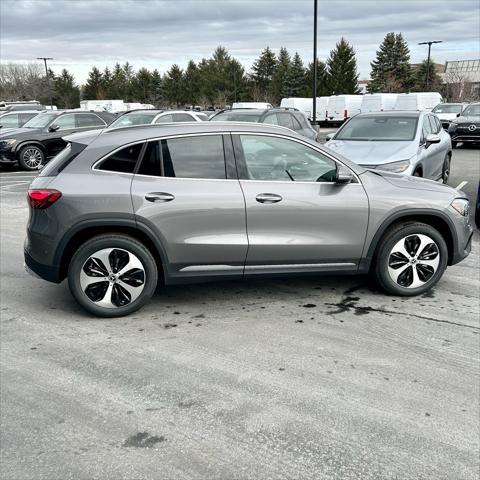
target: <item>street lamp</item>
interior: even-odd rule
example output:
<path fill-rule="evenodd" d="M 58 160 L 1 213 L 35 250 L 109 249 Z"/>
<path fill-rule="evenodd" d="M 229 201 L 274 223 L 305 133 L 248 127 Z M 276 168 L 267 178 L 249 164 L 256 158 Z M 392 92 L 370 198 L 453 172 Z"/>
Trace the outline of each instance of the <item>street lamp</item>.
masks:
<path fill-rule="evenodd" d="M 430 61 L 431 45 L 433 44 L 442 43 L 442 41 L 431 41 L 427 42 L 421 42 L 417 44 L 420 45 L 428 45 L 428 49 L 427 68 L 425 86 L 425 90 L 429 89 L 428 88 L 429 78 L 430 65 Z"/>
<path fill-rule="evenodd" d="M 317 85 L 317 20 L 318 0 L 314 0 L 314 28 L 313 51 L 313 89 L 312 87 L 313 95 L 313 111 L 312 124 L 317 126 L 316 109 Z"/>
<path fill-rule="evenodd" d="M 43 60 L 44 62 L 46 75 L 49 92 L 50 100 L 50 107 L 53 108 L 52 90 L 50 85 L 50 81 L 48 73 L 47 62 L 47 60 L 53 60 L 53 58 L 51 57 L 37 57 L 38 60 Z"/>

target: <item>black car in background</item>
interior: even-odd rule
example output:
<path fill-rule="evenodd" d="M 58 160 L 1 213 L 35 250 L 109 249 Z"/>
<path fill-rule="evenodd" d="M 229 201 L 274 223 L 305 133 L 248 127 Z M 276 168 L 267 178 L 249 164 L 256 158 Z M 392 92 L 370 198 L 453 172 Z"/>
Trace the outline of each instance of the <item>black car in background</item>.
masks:
<path fill-rule="evenodd" d="M 116 118 L 113 114 L 107 112 L 57 111 L 41 112 L 30 120 L 21 128 L 0 128 L 0 165 L 18 163 L 23 170 L 36 170 L 65 147 L 66 143 L 62 138 L 73 133 L 96 129 L 102 129 L 106 127 Z"/>
<path fill-rule="evenodd" d="M 458 143 L 480 143 L 480 102 L 468 104 L 450 125 L 448 131 L 451 137 L 452 147 L 455 148 Z"/>
<path fill-rule="evenodd" d="M 310 124 L 306 115 L 298 110 L 294 109 L 281 108 L 261 109 L 237 108 L 239 109 L 223 110 L 210 117 L 210 121 L 231 121 L 244 122 L 263 123 L 282 126 L 294 131 L 301 135 L 313 140 L 317 139 L 317 132 Z"/>

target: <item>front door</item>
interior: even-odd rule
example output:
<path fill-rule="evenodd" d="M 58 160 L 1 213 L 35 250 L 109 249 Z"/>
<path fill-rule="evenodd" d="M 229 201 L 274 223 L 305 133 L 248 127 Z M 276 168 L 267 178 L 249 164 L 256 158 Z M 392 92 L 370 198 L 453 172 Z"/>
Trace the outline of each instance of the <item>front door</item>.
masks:
<path fill-rule="evenodd" d="M 368 220 L 368 200 L 362 184 L 356 179 L 351 184 L 341 185 L 335 183 L 337 164 L 330 157 L 300 141 L 275 135 L 257 134 L 240 134 L 234 137 L 236 158 L 240 163 L 241 178 L 240 183 L 245 196 L 249 245 L 245 273 L 345 270 L 356 270 L 363 250 Z"/>
<path fill-rule="evenodd" d="M 66 142 L 61 138 L 76 132 L 76 127 L 75 116 L 74 113 L 57 116 L 45 130 L 42 141 L 46 149 L 47 157 L 51 157 L 56 155 L 66 146 Z M 56 126 L 59 128 L 54 131 L 48 129 L 52 126 Z"/>
<path fill-rule="evenodd" d="M 185 277 L 206 276 L 216 276 L 242 277 L 248 244 L 246 231 L 245 208 L 244 200 L 238 179 L 228 177 L 225 159 L 224 138 L 221 134 L 185 136 L 148 142 L 140 169 L 133 179 L 131 190 L 134 209 L 137 221 L 144 223 L 156 234 L 163 244 L 167 259 L 168 281 L 174 281 Z M 226 136 L 225 141 L 231 142 L 230 136 Z"/>

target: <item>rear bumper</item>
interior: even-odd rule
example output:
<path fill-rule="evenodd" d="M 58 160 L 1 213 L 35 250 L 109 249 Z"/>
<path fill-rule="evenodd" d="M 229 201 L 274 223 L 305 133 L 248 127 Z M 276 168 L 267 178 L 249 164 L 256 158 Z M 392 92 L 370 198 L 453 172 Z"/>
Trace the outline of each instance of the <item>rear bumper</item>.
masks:
<path fill-rule="evenodd" d="M 50 282 L 57 283 L 61 282 L 59 269 L 57 266 L 45 265 L 38 262 L 32 258 L 28 252 L 24 249 L 24 264 L 27 271 L 29 273 L 33 276 L 41 278 Z"/>

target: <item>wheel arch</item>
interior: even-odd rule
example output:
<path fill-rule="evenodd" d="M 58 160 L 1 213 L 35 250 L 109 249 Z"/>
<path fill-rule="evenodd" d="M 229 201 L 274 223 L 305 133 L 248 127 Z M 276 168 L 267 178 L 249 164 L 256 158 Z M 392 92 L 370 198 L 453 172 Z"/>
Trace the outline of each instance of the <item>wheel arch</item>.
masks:
<path fill-rule="evenodd" d="M 17 145 L 16 144 L 15 151 L 14 151 L 17 158 L 18 158 L 19 153 L 24 147 L 31 146 L 35 146 L 41 149 L 45 156 L 46 154 L 46 149 L 42 142 L 35 140 L 25 140 Z"/>
<path fill-rule="evenodd" d="M 77 248 L 86 241 L 94 236 L 102 234 L 123 234 L 128 235 L 142 242 L 150 252 L 154 258 L 159 272 L 159 277 L 165 281 L 167 263 L 165 250 L 158 239 L 146 225 L 136 223 L 134 220 L 107 221 L 104 219 L 97 221 L 90 221 L 84 222 L 67 232 L 61 240 L 55 254 L 54 262 L 58 267 L 60 281 L 66 277 L 71 258 Z"/>
<path fill-rule="evenodd" d="M 388 229 L 395 225 L 402 223 L 415 223 L 420 222 L 431 226 L 437 230 L 444 239 L 446 243 L 448 251 L 448 265 L 452 265 L 453 257 L 458 245 L 458 241 L 454 226 L 448 216 L 438 211 L 411 209 L 413 210 L 401 211 L 391 216 L 384 220 L 378 229 L 369 245 L 365 258 L 361 260 L 359 270 L 365 272 L 369 271 L 373 263 L 381 240 Z"/>

